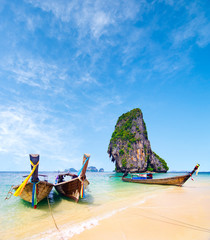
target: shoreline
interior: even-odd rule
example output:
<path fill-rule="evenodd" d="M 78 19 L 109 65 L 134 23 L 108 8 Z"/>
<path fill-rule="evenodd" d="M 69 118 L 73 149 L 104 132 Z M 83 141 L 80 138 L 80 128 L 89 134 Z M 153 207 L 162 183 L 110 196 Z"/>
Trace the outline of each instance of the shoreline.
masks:
<path fill-rule="evenodd" d="M 196 182 L 196 186 L 191 183 L 183 187 L 172 187 L 155 190 L 142 196 L 138 194 L 127 200 L 130 200 L 126 207 L 126 199 L 124 199 L 120 202 L 109 204 L 96 211 L 92 217 L 91 215 L 84 221 L 73 223 L 67 223 L 59 227 L 60 231 L 59 233 L 55 228 L 52 232 L 47 231 L 41 235 L 37 235 L 34 239 L 39 239 L 46 240 L 50 239 L 79 240 L 93 240 L 104 239 L 114 240 L 118 239 L 135 240 L 143 239 L 148 240 L 178 240 L 183 239 L 188 240 L 195 239 L 210 240 L 210 229 L 209 225 L 210 219 L 210 208 L 209 204 L 210 200 L 210 186 L 209 184 L 201 186 Z"/>
<path fill-rule="evenodd" d="M 125 183 L 118 179 L 110 179 L 108 174 L 98 176 L 90 175 L 91 187 L 88 191 L 85 199 L 81 199 L 80 203 L 75 203 L 58 195 L 53 193 L 51 205 L 53 215 L 59 231 L 56 229 L 46 201 L 41 202 L 38 209 L 35 212 L 31 205 L 18 198 L 12 198 L 10 202 L 2 202 L 5 210 L 4 215 L 1 215 L 0 220 L 2 229 L 0 232 L 0 239 L 45 240 L 82 240 L 91 239 L 96 240 L 109 238 L 109 240 L 119 239 L 138 240 L 136 239 L 155 240 L 166 240 L 170 239 L 174 240 L 187 239 L 210 240 L 210 228 L 208 224 L 210 221 L 210 178 L 203 175 L 195 176 L 195 181 L 188 180 L 183 187 L 142 184 Z"/>
<path fill-rule="evenodd" d="M 84 231 L 78 235 L 75 234 L 72 238 L 66 238 L 73 240 L 85 240 L 90 239 L 94 240 L 101 239 L 107 239 L 112 240 L 117 239 L 140 240 L 138 239 L 157 240 L 178 240 L 183 239 L 187 240 L 196 239 L 210 240 L 210 229 L 209 225 L 210 219 L 210 209 L 209 205 L 210 199 L 210 186 L 207 192 L 206 189 L 193 188 L 189 186 L 183 189 L 179 188 L 169 189 L 160 193 L 156 194 L 152 198 L 148 198 L 145 202 L 134 204 L 123 211 L 119 212 L 107 219 L 101 220 L 98 225 Z"/>

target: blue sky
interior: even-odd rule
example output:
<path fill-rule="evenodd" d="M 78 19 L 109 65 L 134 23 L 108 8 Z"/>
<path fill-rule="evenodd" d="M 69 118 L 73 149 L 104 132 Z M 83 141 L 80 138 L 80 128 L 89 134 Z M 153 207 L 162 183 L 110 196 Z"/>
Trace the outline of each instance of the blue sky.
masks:
<path fill-rule="evenodd" d="M 40 153 L 40 170 L 60 170 L 71 167 L 80 169 L 83 153 L 91 153 L 90 165 L 107 170 L 114 170 L 114 164 L 110 162 L 107 152 L 109 141 L 117 120 L 120 115 L 134 108 L 140 108 L 144 116 L 152 149 L 168 163 L 170 170 L 191 170 L 198 161 L 201 165 L 201 171 L 210 171 L 210 14 L 210 1 L 156 0 L 108 0 L 104 1 L 100 0 L 38 0 L 12 1 L 0 0 L 0 152 L 1 170 L 29 170 L 28 153 Z"/>

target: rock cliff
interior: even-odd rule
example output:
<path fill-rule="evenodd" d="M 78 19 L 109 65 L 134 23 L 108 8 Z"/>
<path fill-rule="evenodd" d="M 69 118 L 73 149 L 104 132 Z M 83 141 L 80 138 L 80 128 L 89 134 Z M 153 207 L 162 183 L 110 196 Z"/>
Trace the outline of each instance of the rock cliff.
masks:
<path fill-rule="evenodd" d="M 155 172 L 167 172 L 169 168 L 168 167 L 166 162 L 155 153 L 151 150 L 150 141 L 148 140 L 148 136 L 145 121 L 144 123 L 143 115 L 140 109 L 136 108 L 126 113 L 119 117 L 113 133 L 109 144 L 108 151 L 109 156 L 114 163 L 115 161 L 116 169 L 115 167 L 116 172 L 124 172 L 127 170 L 131 172 L 144 172 L 148 171 Z"/>

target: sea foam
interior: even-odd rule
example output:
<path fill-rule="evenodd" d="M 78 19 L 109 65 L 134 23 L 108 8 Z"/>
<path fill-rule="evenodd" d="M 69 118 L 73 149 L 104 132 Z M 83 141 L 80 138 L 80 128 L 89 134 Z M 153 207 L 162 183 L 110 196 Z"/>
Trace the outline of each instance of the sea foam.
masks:
<path fill-rule="evenodd" d="M 144 198 L 144 199 L 134 203 L 129 206 L 119 208 L 106 213 L 101 216 L 94 217 L 80 223 L 69 225 L 71 224 L 66 224 L 59 227 L 59 231 L 55 229 L 56 230 L 51 230 L 32 236 L 31 240 L 32 239 L 49 240 L 59 240 L 64 239 L 62 240 L 67 240 L 73 237 L 74 235 L 79 234 L 86 230 L 90 229 L 98 225 L 100 221 L 107 219 L 118 213 L 123 211 L 129 208 L 129 207 L 133 207 L 145 203 L 148 198 L 152 198 L 154 196 L 148 196 Z"/>

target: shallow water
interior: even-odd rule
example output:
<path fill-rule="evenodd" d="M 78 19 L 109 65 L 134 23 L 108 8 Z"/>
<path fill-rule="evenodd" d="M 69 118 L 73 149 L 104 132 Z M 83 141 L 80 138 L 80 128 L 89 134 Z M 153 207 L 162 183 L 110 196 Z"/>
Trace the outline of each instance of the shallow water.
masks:
<path fill-rule="evenodd" d="M 73 201 L 61 196 L 53 189 L 49 196 L 53 216 L 62 234 L 63 238 L 67 239 L 76 234 L 78 234 L 86 229 L 97 225 L 99 221 L 127 208 L 131 204 L 140 203 L 146 201 L 149 197 L 154 196 L 156 192 L 164 191 L 175 186 L 166 186 L 128 183 L 122 182 L 120 177 L 114 177 L 110 178 L 110 176 L 120 176 L 123 174 L 116 174 L 109 171 L 104 173 L 87 173 L 87 177 L 90 183 L 85 194 L 85 198 L 80 200 L 78 204 Z M 18 197 L 13 196 L 8 200 L 4 200 L 11 186 L 22 182 L 22 175 L 27 174 L 22 172 L 0 172 L 0 178 L 1 182 L 0 191 L 0 239 L 60 239 L 60 234 L 55 227 L 49 208 L 48 203 L 46 199 L 39 203 L 36 211 L 32 208 L 30 203 L 26 202 Z M 193 176 L 194 182 L 190 179 L 186 182 L 182 188 L 193 188 L 199 185 L 202 188 L 210 188 L 210 173 L 201 173 Z M 175 176 L 185 174 L 176 172 L 177 173 L 154 174 L 154 178 L 159 178 Z M 53 183 L 57 173 L 53 172 L 43 173 L 48 175 L 48 181 Z"/>

